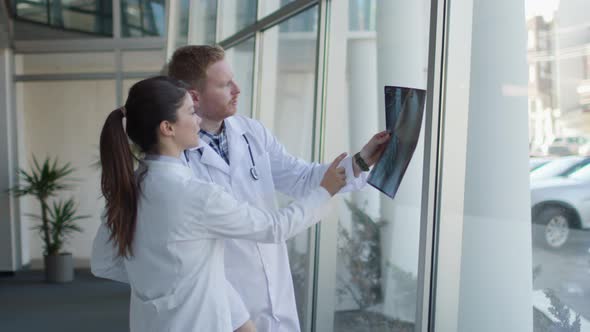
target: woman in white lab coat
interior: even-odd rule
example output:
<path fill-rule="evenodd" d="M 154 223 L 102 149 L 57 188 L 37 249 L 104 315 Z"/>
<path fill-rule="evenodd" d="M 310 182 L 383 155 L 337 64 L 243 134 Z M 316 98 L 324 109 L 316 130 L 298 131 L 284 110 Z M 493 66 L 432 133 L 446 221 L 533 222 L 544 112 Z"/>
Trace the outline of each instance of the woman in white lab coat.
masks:
<path fill-rule="evenodd" d="M 183 151 L 198 146 L 199 119 L 194 110 L 193 103 L 182 82 L 166 77 L 156 77 L 136 83 L 131 89 L 124 109 L 113 111 L 106 120 L 100 136 L 100 153 L 102 170 L 101 185 L 106 202 L 105 222 L 102 228 L 107 232 L 117 256 L 121 260 L 131 287 L 130 331 L 232 331 L 228 299 L 232 298 L 224 275 L 223 252 L 223 238 L 240 238 L 263 242 L 280 242 L 319 221 L 322 206 L 345 184 L 344 170 L 337 167 L 344 155 L 338 157 L 326 173 L 319 187 L 303 199 L 294 202 L 286 208 L 273 212 L 267 212 L 237 201 L 217 185 L 196 180 L 182 158 Z M 128 137 L 147 155 L 134 173 L 134 160 L 128 144 Z M 122 125 L 126 116 L 126 134 Z"/>

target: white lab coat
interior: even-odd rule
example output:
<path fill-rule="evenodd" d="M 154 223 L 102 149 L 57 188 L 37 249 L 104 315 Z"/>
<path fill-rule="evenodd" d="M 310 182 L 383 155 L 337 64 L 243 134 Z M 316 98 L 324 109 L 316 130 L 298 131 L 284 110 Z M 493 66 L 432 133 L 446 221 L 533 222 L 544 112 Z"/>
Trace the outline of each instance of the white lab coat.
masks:
<path fill-rule="evenodd" d="M 218 184 L 239 201 L 247 202 L 254 206 L 270 211 L 277 211 L 276 190 L 294 198 L 300 198 L 318 187 L 329 164 L 308 163 L 290 155 L 275 137 L 260 122 L 241 116 L 233 116 L 225 120 L 225 128 L 228 140 L 230 165 L 229 165 L 211 148 L 202 141 L 199 148 L 193 149 L 187 153 L 190 166 L 197 178 Z M 225 257 L 226 277 L 241 298 L 231 299 L 233 328 L 237 328 L 248 318 L 252 319 L 256 325 L 258 332 L 296 332 L 300 330 L 286 243 L 270 244 L 259 243 L 243 240 L 226 240 Z M 352 159 L 349 155 L 341 164 L 345 169 L 347 176 L 347 185 L 341 192 L 361 189 L 365 185 L 367 172 L 355 179 L 352 168 Z M 252 163 L 244 135 L 247 137 L 255 164 L 260 178 L 256 181 L 251 177 L 250 168 Z M 248 311 L 244 312 L 244 304 Z"/>
<path fill-rule="evenodd" d="M 117 257 L 113 245 L 108 241 L 109 231 L 102 222 L 95 239 L 91 263 L 92 272 L 98 276 L 131 283 L 130 330 L 134 331 L 187 331 L 232 331 L 229 300 L 228 289 L 223 265 L 224 249 L 223 238 L 241 238 L 253 241 L 280 242 L 318 221 L 321 216 L 321 207 L 331 196 L 320 186 L 307 197 L 292 204 L 287 208 L 272 212 L 264 211 L 236 200 L 218 185 L 197 180 L 190 169 L 180 163 L 145 160 L 148 171 L 142 183 L 142 194 L 139 201 L 136 229 L 133 245 L 133 256 L 129 258 Z"/>

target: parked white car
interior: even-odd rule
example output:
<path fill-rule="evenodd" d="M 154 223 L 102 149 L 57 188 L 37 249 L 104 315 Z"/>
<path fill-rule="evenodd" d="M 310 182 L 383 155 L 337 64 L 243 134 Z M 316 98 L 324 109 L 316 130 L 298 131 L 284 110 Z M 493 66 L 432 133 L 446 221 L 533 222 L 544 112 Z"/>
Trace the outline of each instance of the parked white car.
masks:
<path fill-rule="evenodd" d="M 531 181 L 535 181 L 548 178 L 562 176 L 560 177 L 567 176 L 573 173 L 587 165 L 590 164 L 590 157 L 576 156 L 567 156 L 551 160 L 530 171 L 530 177 Z"/>
<path fill-rule="evenodd" d="M 531 172 L 541 167 L 546 164 L 552 160 L 551 158 L 543 157 L 530 157 L 529 160 L 529 171 Z"/>
<path fill-rule="evenodd" d="M 547 149 L 547 153 L 550 155 L 560 156 L 571 155 L 575 155 L 579 154 L 579 148 L 585 144 L 590 142 L 590 138 L 586 136 L 567 136 L 565 137 L 556 137 L 551 144 L 548 145 Z"/>
<path fill-rule="evenodd" d="M 586 230 L 590 229 L 590 164 L 565 177 L 557 177 L 531 182 L 531 194 L 532 222 L 543 227 L 533 227 L 535 238 L 542 241 L 547 247 L 556 249 L 565 245 L 570 238 L 572 229 L 581 229 Z"/>

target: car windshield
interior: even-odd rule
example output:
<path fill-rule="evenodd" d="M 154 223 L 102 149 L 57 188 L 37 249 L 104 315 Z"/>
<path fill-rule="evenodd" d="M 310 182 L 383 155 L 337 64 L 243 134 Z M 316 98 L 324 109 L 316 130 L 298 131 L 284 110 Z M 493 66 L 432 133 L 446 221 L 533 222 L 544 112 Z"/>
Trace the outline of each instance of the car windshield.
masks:
<path fill-rule="evenodd" d="M 570 174 L 568 177 L 571 178 L 579 180 L 590 180 L 590 165 L 587 165 Z"/>
<path fill-rule="evenodd" d="M 529 161 L 529 170 L 531 171 L 537 169 L 545 164 L 551 160 L 543 159 L 532 159 L 532 157 Z"/>
<path fill-rule="evenodd" d="M 538 179 L 559 176 L 568 175 L 563 173 L 576 164 L 584 160 L 584 157 L 573 156 L 571 157 L 566 157 L 557 159 L 549 162 L 534 170 L 530 174 L 530 179 Z"/>

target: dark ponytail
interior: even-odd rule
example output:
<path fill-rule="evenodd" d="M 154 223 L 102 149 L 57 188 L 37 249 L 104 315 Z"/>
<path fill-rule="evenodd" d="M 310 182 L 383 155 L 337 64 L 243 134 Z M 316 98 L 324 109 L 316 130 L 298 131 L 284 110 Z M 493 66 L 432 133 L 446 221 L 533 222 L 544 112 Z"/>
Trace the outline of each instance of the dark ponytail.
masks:
<path fill-rule="evenodd" d="M 100 157 L 102 170 L 101 181 L 101 189 L 106 202 L 106 217 L 107 225 L 111 232 L 110 239 L 114 240 L 119 256 L 132 255 L 131 244 L 133 240 L 137 213 L 138 193 L 139 189 L 134 174 L 134 160 L 128 139 L 123 127 L 123 120 L 124 114 L 122 109 L 117 109 L 109 114 L 103 127 L 100 137 Z"/>
<path fill-rule="evenodd" d="M 140 193 L 141 179 L 145 172 L 136 176 L 134 172 L 134 156 L 131 150 L 128 137 L 144 152 L 157 153 L 156 148 L 158 141 L 157 129 L 162 121 L 176 122 L 176 112 L 181 105 L 186 95 L 188 86 L 180 81 L 163 76 L 159 76 L 141 81 L 133 85 L 129 92 L 125 107 L 111 112 L 105 122 L 100 137 L 100 157 L 102 170 L 101 181 L 101 189 L 106 202 L 106 224 L 110 231 L 110 239 L 114 242 L 119 256 L 128 257 L 133 255 L 132 246 L 136 225 L 138 201 Z M 123 117 L 126 117 L 126 133 L 123 127 Z"/>

